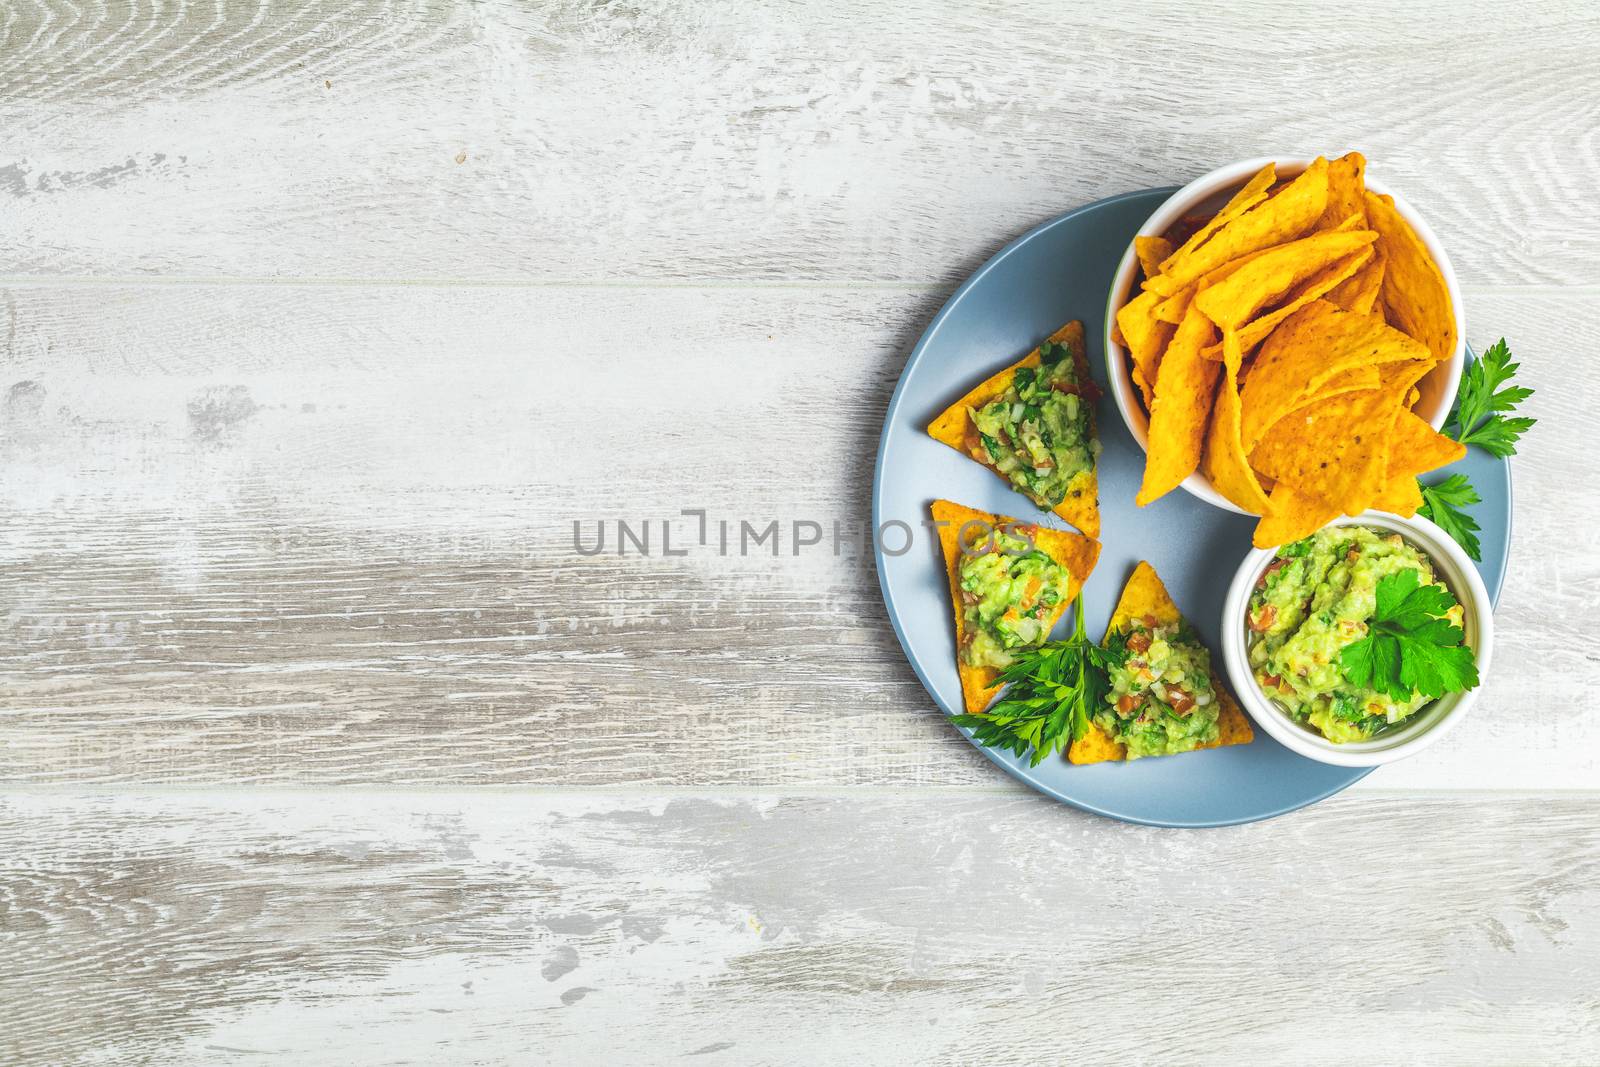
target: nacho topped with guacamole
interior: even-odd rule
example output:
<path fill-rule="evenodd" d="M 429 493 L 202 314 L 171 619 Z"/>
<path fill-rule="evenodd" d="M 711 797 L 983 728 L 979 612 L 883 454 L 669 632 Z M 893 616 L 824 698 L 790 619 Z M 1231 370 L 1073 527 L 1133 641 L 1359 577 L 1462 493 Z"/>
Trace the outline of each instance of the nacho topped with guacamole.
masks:
<path fill-rule="evenodd" d="M 1091 438 L 1089 404 L 1085 398 L 1086 386 L 1078 377 L 1069 348 L 1049 342 L 1041 346 L 1041 365 L 1037 368 L 1018 368 L 1008 389 L 980 409 L 970 411 L 969 448 L 975 452 L 980 448 L 992 466 L 1010 480 L 1013 486 L 1042 508 L 1051 509 L 1060 504 L 1075 481 L 1094 468 L 1099 443 Z"/>
<path fill-rule="evenodd" d="M 957 663 L 967 712 L 981 712 L 1000 689 L 1000 671 L 1011 664 L 1017 652 L 1042 645 L 1091 572 L 1101 546 L 1095 541 L 1069 531 L 1034 526 L 939 499 L 931 507 L 950 580 L 957 636 Z"/>
<path fill-rule="evenodd" d="M 1069 761 L 1079 764 L 1163 755 L 1250 742 L 1254 734 L 1248 720 L 1211 668 L 1209 652 L 1191 625 L 1183 618 L 1151 564 L 1141 561 L 1125 586 L 1102 645 L 1113 654 L 1105 706 L 1091 716 L 1091 730 L 1069 748 Z"/>
<path fill-rule="evenodd" d="M 1101 446 L 1096 436 L 1093 410 L 1100 393 L 1088 370 L 1082 323 L 1075 321 L 1064 326 L 1023 359 L 975 387 L 930 424 L 929 434 L 994 470 L 1041 509 L 1054 512 L 1090 536 L 1099 536 L 1096 466 Z"/>
<path fill-rule="evenodd" d="M 1263 694 L 1294 718 L 1336 743 L 1363 741 L 1415 714 L 1435 698 L 1415 691 L 1391 692 L 1353 683 L 1341 662 L 1341 651 L 1366 637 L 1379 603 L 1378 585 L 1385 577 L 1407 569 L 1415 571 L 1421 584 L 1440 586 L 1429 558 L 1398 535 L 1358 526 L 1328 527 L 1281 549 L 1261 577 L 1251 598 L 1246 622 L 1250 633 L 1249 663 Z M 1457 627 L 1461 623 L 1462 609 L 1458 603 L 1442 616 Z"/>

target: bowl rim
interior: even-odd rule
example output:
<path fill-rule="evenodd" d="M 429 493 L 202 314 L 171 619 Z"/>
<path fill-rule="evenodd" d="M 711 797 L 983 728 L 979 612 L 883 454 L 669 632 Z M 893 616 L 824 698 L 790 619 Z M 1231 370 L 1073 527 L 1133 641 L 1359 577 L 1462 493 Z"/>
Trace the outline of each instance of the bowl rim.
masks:
<path fill-rule="evenodd" d="M 1338 744 L 1297 723 L 1262 693 L 1248 664 L 1248 642 L 1244 617 L 1258 577 L 1283 546 L 1251 550 L 1241 562 L 1225 596 L 1220 626 L 1224 666 L 1234 693 L 1251 718 L 1278 742 L 1298 754 L 1323 763 L 1347 767 L 1374 767 L 1408 757 L 1441 740 L 1471 709 L 1486 684 L 1492 662 L 1494 639 L 1493 603 L 1477 569 L 1463 549 L 1444 530 L 1422 516 L 1406 517 L 1370 510 L 1358 516 L 1341 516 L 1323 527 L 1366 526 L 1395 531 L 1430 558 L 1440 576 L 1463 606 L 1466 641 L 1473 649 L 1480 680 L 1476 688 L 1442 697 L 1416 714 L 1412 722 L 1387 737 L 1372 741 Z"/>
<path fill-rule="evenodd" d="M 1446 249 L 1428 224 L 1402 196 L 1380 180 L 1364 177 L 1365 188 L 1393 198 L 1395 210 L 1410 224 L 1435 260 L 1443 276 L 1458 329 L 1453 354 L 1428 373 L 1428 379 L 1444 371 L 1437 407 L 1426 418 L 1435 431 L 1443 427 L 1456 398 L 1466 350 L 1466 324 L 1462 293 Z M 1148 452 L 1148 420 L 1131 379 L 1126 350 L 1112 338 L 1116 312 L 1131 292 L 1138 264 L 1132 238 L 1113 275 L 1106 300 L 1102 341 L 1108 385 L 1121 418 L 1141 450 Z M 1150 215 L 1134 236 L 1161 235 L 1193 205 L 1239 186 L 1270 162 L 1289 175 L 1301 172 L 1318 157 L 1263 155 L 1231 163 L 1202 174 L 1169 196 Z M 1221 495 L 1198 468 L 1179 484 L 1184 491 L 1209 504 L 1238 514 L 1252 514 Z"/>

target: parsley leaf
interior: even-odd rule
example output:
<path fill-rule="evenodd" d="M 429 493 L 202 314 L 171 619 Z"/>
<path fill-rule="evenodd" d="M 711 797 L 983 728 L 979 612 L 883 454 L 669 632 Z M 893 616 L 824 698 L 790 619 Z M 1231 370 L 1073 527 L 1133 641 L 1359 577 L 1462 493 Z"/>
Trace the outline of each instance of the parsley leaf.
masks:
<path fill-rule="evenodd" d="M 1481 547 L 1476 534 L 1480 527 L 1477 521 L 1460 508 L 1482 502 L 1480 497 L 1465 476 L 1458 473 L 1452 475 L 1435 485 L 1420 484 L 1423 501 L 1419 513 L 1435 523 L 1460 544 L 1472 560 L 1481 560 Z"/>
<path fill-rule="evenodd" d="M 1366 635 L 1340 650 L 1340 668 L 1346 679 L 1355 687 L 1382 692 L 1399 703 L 1418 695 L 1434 698 L 1476 687 L 1479 681 L 1472 649 L 1463 644 L 1464 632 L 1444 615 L 1459 604 L 1455 597 L 1441 585 L 1423 584 L 1418 570 L 1405 568 L 1380 578 L 1376 590 L 1376 607 Z"/>
<path fill-rule="evenodd" d="M 1502 413 L 1508 412 L 1533 394 L 1532 388 L 1506 385 L 1521 365 L 1510 361 L 1511 355 L 1503 337 L 1487 350 L 1479 360 L 1464 369 L 1456 408 L 1444 430 L 1464 445 L 1477 445 L 1493 455 L 1503 458 L 1515 454 L 1517 441 L 1537 420 L 1527 417 L 1507 418 Z"/>
<path fill-rule="evenodd" d="M 1088 642 L 1081 598 L 1075 605 L 1075 627 L 1071 637 L 1017 653 L 1012 663 L 999 674 L 999 681 L 1009 685 L 1002 697 L 983 714 L 959 714 L 951 717 L 955 724 L 969 729 L 982 746 L 1007 749 L 1019 757 L 1032 752 L 1029 765 L 1036 766 L 1054 752 L 1061 751 L 1089 731 L 1091 713 L 1104 704 L 1109 688 L 1109 671 L 1126 657 L 1126 648 L 1101 648 Z"/>
<path fill-rule="evenodd" d="M 1476 445 L 1500 459 L 1515 454 L 1517 441 L 1538 421 L 1528 416 L 1509 417 L 1505 414 L 1534 394 L 1531 388 L 1507 385 L 1521 365 L 1514 363 L 1504 337 L 1483 353 L 1482 357 L 1463 371 L 1456 405 L 1443 431 L 1465 445 Z M 1461 508 L 1482 502 L 1464 475 L 1456 474 L 1433 486 L 1419 483 L 1424 501 L 1418 512 L 1438 525 L 1460 544 L 1473 561 L 1481 560 L 1481 545 L 1476 535 L 1481 526 Z"/>
<path fill-rule="evenodd" d="M 1383 692 L 1397 700 L 1404 700 L 1409 694 L 1398 686 L 1400 671 L 1399 648 L 1397 642 L 1375 640 L 1371 633 L 1341 650 L 1340 663 L 1342 672 L 1347 680 L 1358 688 Z"/>

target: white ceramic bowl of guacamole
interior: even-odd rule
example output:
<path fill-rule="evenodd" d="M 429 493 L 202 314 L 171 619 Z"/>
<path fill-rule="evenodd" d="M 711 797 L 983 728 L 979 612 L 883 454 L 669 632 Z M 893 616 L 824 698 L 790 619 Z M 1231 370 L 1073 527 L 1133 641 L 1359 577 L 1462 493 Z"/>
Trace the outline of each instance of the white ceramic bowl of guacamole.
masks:
<path fill-rule="evenodd" d="M 1492 602 L 1474 564 L 1450 536 L 1425 517 L 1403 518 L 1382 512 L 1368 512 L 1358 517 L 1337 519 L 1328 528 L 1364 526 L 1382 537 L 1394 532 L 1431 563 L 1437 579 L 1445 584 L 1461 605 L 1464 642 L 1473 652 L 1480 681 L 1478 687 L 1439 698 L 1366 739 L 1334 742 L 1315 727 L 1292 716 L 1284 706 L 1268 697 L 1258 680 L 1250 658 L 1253 633 L 1249 624 L 1251 597 L 1281 549 L 1253 549 L 1242 562 L 1226 596 L 1221 630 L 1223 657 L 1232 688 L 1257 725 L 1290 750 L 1323 763 L 1351 767 L 1375 766 L 1410 756 L 1439 740 L 1470 709 L 1488 676 L 1493 646 Z"/>

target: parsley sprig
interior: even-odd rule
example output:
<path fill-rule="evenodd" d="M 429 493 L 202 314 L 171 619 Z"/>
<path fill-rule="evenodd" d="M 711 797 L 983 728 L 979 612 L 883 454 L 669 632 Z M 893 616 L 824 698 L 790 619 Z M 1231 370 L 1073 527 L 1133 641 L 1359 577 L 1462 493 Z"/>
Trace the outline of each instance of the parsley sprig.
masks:
<path fill-rule="evenodd" d="M 972 730 L 974 739 L 984 746 L 1008 749 L 1017 757 L 1031 753 L 1031 767 L 1088 733 L 1092 713 L 1103 705 L 1110 687 L 1109 671 L 1121 663 L 1127 652 L 1124 648 L 1103 649 L 1087 641 L 1081 598 L 1074 604 L 1075 624 L 1071 637 L 1017 653 L 1011 665 L 1001 672 L 998 681 L 1009 684 L 1002 697 L 983 714 L 958 714 L 951 718 L 958 725 Z"/>
<path fill-rule="evenodd" d="M 1515 454 L 1517 440 L 1537 421 L 1529 417 L 1510 418 L 1504 415 L 1533 394 L 1532 388 L 1506 385 L 1521 365 L 1511 362 L 1508 344 L 1503 337 L 1487 350 L 1479 360 L 1464 369 L 1456 407 L 1444 430 L 1463 445 L 1477 445 L 1494 456 L 1502 458 Z"/>
<path fill-rule="evenodd" d="M 1507 385 L 1521 365 L 1513 362 L 1504 337 L 1487 349 L 1479 360 L 1464 369 L 1455 407 L 1443 431 L 1465 445 L 1476 445 L 1500 459 L 1515 454 L 1518 439 L 1538 421 L 1527 416 L 1509 417 L 1508 413 L 1534 393 L 1531 388 Z M 1463 474 L 1454 474 L 1435 485 L 1420 484 L 1424 503 L 1418 511 L 1450 534 L 1474 560 L 1481 560 L 1481 547 L 1476 535 L 1480 524 L 1462 509 L 1482 500 Z"/>
<path fill-rule="evenodd" d="M 1464 632 L 1444 615 L 1459 603 L 1443 586 L 1421 583 L 1418 570 L 1405 568 L 1383 577 L 1376 585 L 1376 609 L 1365 636 L 1340 650 L 1340 667 L 1347 680 L 1356 687 L 1384 692 L 1396 701 L 1409 701 L 1416 694 L 1434 698 L 1476 687 L 1479 679 L 1472 650 L 1463 644 Z"/>
<path fill-rule="evenodd" d="M 1419 510 L 1426 517 L 1433 521 L 1461 545 L 1473 560 L 1481 560 L 1481 547 L 1477 537 L 1479 524 L 1473 517 L 1461 509 L 1481 502 L 1481 498 L 1464 475 L 1458 473 L 1451 475 L 1436 485 L 1421 485 L 1423 504 Z"/>

